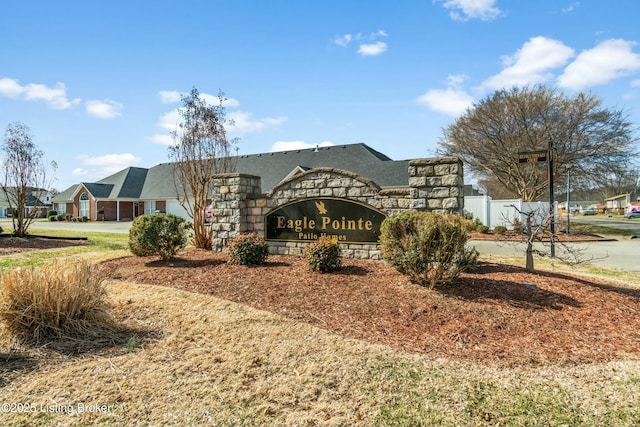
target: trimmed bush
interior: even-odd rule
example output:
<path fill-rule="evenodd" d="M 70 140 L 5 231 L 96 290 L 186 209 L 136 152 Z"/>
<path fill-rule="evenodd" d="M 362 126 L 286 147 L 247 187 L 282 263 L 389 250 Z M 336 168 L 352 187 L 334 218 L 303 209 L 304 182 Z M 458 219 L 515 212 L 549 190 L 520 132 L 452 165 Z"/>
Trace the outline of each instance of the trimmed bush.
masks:
<path fill-rule="evenodd" d="M 496 226 L 493 231 L 494 231 L 495 234 L 502 235 L 506 233 L 507 229 L 505 226 Z"/>
<path fill-rule="evenodd" d="M 191 223 L 180 217 L 173 214 L 165 214 L 155 213 L 140 216 L 135 218 L 129 231 L 129 247 L 132 253 L 137 256 L 152 256 L 157 255 L 163 260 L 168 260 L 174 258 L 178 251 L 187 245 Z"/>
<path fill-rule="evenodd" d="M 340 252 L 340 247 L 337 241 L 325 236 L 319 238 L 314 242 L 308 245 L 305 249 L 305 256 L 309 266 L 313 271 L 326 272 L 335 270 L 340 267 L 341 263 Z"/>
<path fill-rule="evenodd" d="M 58 219 L 57 215 L 51 215 L 53 216 L 49 216 L 48 218 L 50 222 L 53 222 L 57 221 L 57 217 Z"/>
<path fill-rule="evenodd" d="M 490 228 L 488 226 L 481 224 L 479 225 L 477 225 L 475 230 L 480 233 L 483 234 L 487 234 L 490 232 Z"/>
<path fill-rule="evenodd" d="M 248 234 L 243 234 L 232 239 L 228 245 L 230 252 L 229 262 L 232 264 L 247 265 L 259 265 L 264 264 L 269 254 L 269 247 L 266 241 L 261 237 L 254 233 L 250 233 Z"/>
<path fill-rule="evenodd" d="M 38 343 L 62 336 L 82 337 L 89 331 L 98 329 L 107 330 L 115 328 L 115 323 L 110 314 L 106 300 L 106 291 L 97 266 L 85 260 L 78 259 L 71 262 L 56 261 L 39 267 L 35 266 L 7 271 L 2 274 L 0 298 L 0 318 L 5 324 L 9 333 L 21 341 L 27 343 Z"/>
<path fill-rule="evenodd" d="M 55 210 L 48 210 L 47 213 L 47 218 L 54 217 L 58 215 L 58 212 Z"/>
<path fill-rule="evenodd" d="M 410 211 L 386 218 L 382 223 L 380 240 L 384 259 L 391 263 L 398 271 L 409 276 L 412 280 L 421 285 L 432 287 L 450 282 L 457 277 L 459 273 L 475 265 L 477 261 L 478 252 L 474 249 L 469 249 L 465 247 L 467 240 L 467 220 L 459 216 L 438 214 L 426 212 Z"/>

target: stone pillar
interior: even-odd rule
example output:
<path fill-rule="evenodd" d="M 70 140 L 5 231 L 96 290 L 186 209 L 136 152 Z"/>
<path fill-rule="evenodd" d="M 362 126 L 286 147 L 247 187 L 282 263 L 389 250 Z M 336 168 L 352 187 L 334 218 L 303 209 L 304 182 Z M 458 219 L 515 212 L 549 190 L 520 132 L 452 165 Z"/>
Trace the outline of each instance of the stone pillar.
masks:
<path fill-rule="evenodd" d="M 462 215 L 464 206 L 463 189 L 464 191 L 463 165 L 461 160 L 455 157 L 413 159 L 409 163 L 410 210 L 429 211 Z"/>
<path fill-rule="evenodd" d="M 249 209 L 247 205 L 247 197 L 261 193 L 261 182 L 260 177 L 246 174 L 231 173 L 229 174 L 219 174 L 214 177 L 214 185 L 212 198 L 213 210 L 213 251 L 220 251 L 224 249 L 230 240 L 244 232 L 248 231 L 248 221 Z"/>

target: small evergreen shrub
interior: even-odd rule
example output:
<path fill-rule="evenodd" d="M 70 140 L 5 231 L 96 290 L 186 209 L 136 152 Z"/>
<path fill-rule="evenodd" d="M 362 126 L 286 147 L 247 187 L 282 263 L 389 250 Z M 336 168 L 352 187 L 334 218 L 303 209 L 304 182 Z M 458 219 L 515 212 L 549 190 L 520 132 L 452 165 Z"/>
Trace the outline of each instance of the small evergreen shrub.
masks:
<path fill-rule="evenodd" d="M 171 214 L 163 214 L 155 213 L 140 216 L 135 218 L 129 231 L 129 247 L 132 253 L 137 256 L 152 256 L 157 255 L 163 260 L 173 259 L 179 250 L 184 248 L 188 244 L 189 232 L 192 224 L 181 217 Z"/>
<path fill-rule="evenodd" d="M 482 234 L 488 234 L 490 230 L 491 229 L 487 226 L 482 224 L 476 226 L 476 231 Z"/>
<path fill-rule="evenodd" d="M 51 215 L 53 216 L 49 216 L 48 218 L 50 222 L 54 222 L 57 221 L 58 216 L 56 215 Z"/>
<path fill-rule="evenodd" d="M 81 223 L 82 222 L 86 222 L 88 221 L 88 217 L 86 216 L 84 216 L 80 218 Z"/>
<path fill-rule="evenodd" d="M 515 217 L 513 221 L 513 231 L 519 234 L 521 234 L 524 232 L 524 228 L 519 218 L 517 217 Z"/>
<path fill-rule="evenodd" d="M 260 236 L 254 233 L 249 233 L 238 236 L 231 240 L 228 245 L 230 252 L 229 262 L 232 264 L 247 265 L 259 265 L 264 264 L 269 254 L 269 247 L 267 242 Z"/>
<path fill-rule="evenodd" d="M 505 226 L 498 226 L 494 227 L 494 233 L 499 235 L 503 235 L 506 233 L 507 229 Z"/>
<path fill-rule="evenodd" d="M 106 301 L 106 291 L 98 267 L 86 260 L 74 260 L 72 261 L 55 261 L 47 264 L 5 271 L 0 280 L 0 318 L 7 327 L 7 331 L 21 342 L 30 343 L 38 343 L 62 336 L 83 337 L 90 330 L 108 330 L 113 328 L 115 324 Z"/>
<path fill-rule="evenodd" d="M 58 221 L 62 221 L 66 220 L 66 219 L 65 215 L 59 214 L 59 216 L 58 214 L 56 218 L 57 220 Z"/>
<path fill-rule="evenodd" d="M 314 242 L 308 245 L 305 249 L 305 256 L 309 266 L 313 271 L 326 272 L 335 270 L 340 267 L 341 263 L 340 252 L 340 247 L 337 241 L 327 237 L 320 237 Z"/>
<path fill-rule="evenodd" d="M 54 217 L 58 215 L 58 212 L 55 210 L 48 210 L 47 213 L 47 218 L 49 218 Z"/>
<path fill-rule="evenodd" d="M 476 250 L 466 248 L 467 238 L 467 220 L 461 217 L 453 215 L 446 215 L 424 212 L 409 211 L 386 218 L 382 223 L 380 240 L 384 259 L 391 263 L 398 271 L 409 276 L 412 280 L 421 285 L 432 287 L 450 282 L 457 277 L 463 271 L 470 268 L 476 264 L 478 254 Z"/>

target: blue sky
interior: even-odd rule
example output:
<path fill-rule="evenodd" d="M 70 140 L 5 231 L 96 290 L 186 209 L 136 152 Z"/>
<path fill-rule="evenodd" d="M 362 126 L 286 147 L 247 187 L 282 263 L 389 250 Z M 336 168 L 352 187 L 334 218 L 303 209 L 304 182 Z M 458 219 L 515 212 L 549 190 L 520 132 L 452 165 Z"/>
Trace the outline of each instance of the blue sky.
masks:
<path fill-rule="evenodd" d="M 640 1 L 636 0 L 395 0 L 363 1 L 349 0 L 141 1 L 21 1 L 3 1 L 0 25 L 0 128 L 18 120 L 31 128 L 37 146 L 58 165 L 54 187 L 62 191 L 72 184 L 96 181 L 129 166 L 150 167 L 168 160 L 169 131 L 175 127 L 180 94 L 196 86 L 202 94 L 214 96 L 221 90 L 228 96 L 227 113 L 235 122 L 229 133 L 240 138 L 239 154 L 281 151 L 321 144 L 346 144 L 363 142 L 396 160 L 434 156 L 442 131 L 468 107 L 503 87 L 542 83 L 571 95 L 583 90 L 602 97 L 605 107 L 625 110 L 633 122 L 640 123 Z"/>

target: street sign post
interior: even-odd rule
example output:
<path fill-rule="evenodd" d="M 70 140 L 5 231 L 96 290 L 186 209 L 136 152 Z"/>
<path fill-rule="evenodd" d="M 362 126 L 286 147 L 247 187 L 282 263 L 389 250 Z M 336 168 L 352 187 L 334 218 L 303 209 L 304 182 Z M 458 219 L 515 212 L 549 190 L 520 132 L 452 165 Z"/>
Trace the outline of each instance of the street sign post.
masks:
<path fill-rule="evenodd" d="M 548 178 L 550 202 L 550 231 L 551 235 L 550 240 L 550 256 L 555 259 L 555 221 L 554 198 L 553 161 L 553 141 L 550 139 L 548 143 L 548 150 L 541 150 L 518 152 L 518 164 L 527 163 L 547 162 L 548 168 Z"/>

